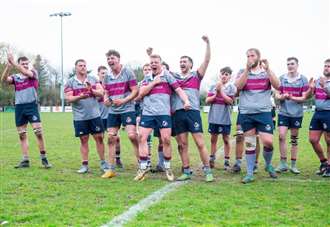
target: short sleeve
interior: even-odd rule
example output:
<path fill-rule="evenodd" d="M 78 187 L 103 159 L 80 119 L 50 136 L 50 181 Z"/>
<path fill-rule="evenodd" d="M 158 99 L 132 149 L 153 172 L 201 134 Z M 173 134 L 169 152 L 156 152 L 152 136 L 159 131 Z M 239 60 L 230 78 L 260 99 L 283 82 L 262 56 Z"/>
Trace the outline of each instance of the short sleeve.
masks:
<path fill-rule="evenodd" d="M 127 68 L 128 79 L 129 87 L 132 87 L 137 86 L 137 80 L 135 74 L 132 70 L 128 70 Z"/>
<path fill-rule="evenodd" d="M 171 74 L 167 73 L 166 76 L 166 80 L 172 88 L 173 89 L 175 90 L 176 89 L 179 87 L 180 87 L 178 82 Z"/>
<path fill-rule="evenodd" d="M 67 93 L 73 91 L 72 82 L 71 80 L 68 80 L 64 87 L 64 93 Z"/>

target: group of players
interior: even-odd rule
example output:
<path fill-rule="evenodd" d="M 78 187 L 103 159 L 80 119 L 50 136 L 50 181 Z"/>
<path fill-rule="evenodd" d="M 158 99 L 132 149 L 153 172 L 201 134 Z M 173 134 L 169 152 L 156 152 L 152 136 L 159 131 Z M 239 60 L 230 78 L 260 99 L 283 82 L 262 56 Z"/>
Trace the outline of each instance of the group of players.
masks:
<path fill-rule="evenodd" d="M 182 175 L 175 180 L 182 181 L 191 179 L 192 171 L 190 167 L 188 135 L 192 136 L 203 164 L 202 168 L 207 182 L 214 181 L 212 170 L 215 164 L 218 137 L 221 133 L 224 144 L 224 169 L 240 172 L 244 146 L 247 172 L 241 183 L 248 183 L 254 181 L 254 174 L 258 168 L 258 154 L 262 143 L 265 162 L 265 170 L 271 178 L 277 178 L 276 172 L 290 171 L 295 174 L 300 174 L 296 164 L 298 148 L 298 133 L 302 123 L 304 101 L 314 95 L 316 109 L 309 127 L 309 140 L 321 163 L 318 174 L 330 178 L 330 58 L 324 62 L 324 75 L 315 80 L 307 78 L 298 72 L 298 59 L 294 57 L 287 58 L 288 72 L 278 78 L 270 68 L 267 59 L 262 59 L 259 50 L 254 48 L 247 50 L 247 63 L 244 69 L 240 70 L 236 77 L 232 79 L 232 70 L 228 67 L 221 68 L 218 78 L 210 88 L 206 100 L 210 107 L 208 118 L 208 131 L 211 135 L 211 151 L 209 156 L 204 140 L 200 110 L 200 84 L 206 72 L 211 56 L 210 43 L 207 36 L 202 36 L 206 48 L 204 60 L 197 70 L 193 71 L 193 60 L 188 56 L 180 56 L 180 73 L 173 73 L 159 55 L 152 53 L 152 49 L 147 50 L 151 62 L 143 66 L 144 79 L 138 84 L 134 71 L 120 64 L 120 53 L 115 50 L 110 50 L 105 54 L 110 71 L 104 66 L 98 67 L 98 78 L 87 74 L 86 60 L 78 59 L 75 63 L 75 75 L 67 81 L 64 89 L 66 101 L 72 105 L 75 136 L 80 138 L 82 165 L 77 172 L 83 174 L 89 171 L 89 148 L 88 143 L 90 133 L 96 142 L 96 147 L 100 160 L 100 167 L 103 172 L 102 178 L 111 178 L 116 176 L 115 166 L 121 166 L 119 129 L 124 126 L 131 144 L 139 167 L 134 180 L 143 181 L 151 168 L 151 133 L 159 137 L 158 156 L 159 160 L 155 170 L 165 172 L 168 181 L 175 181 L 171 166 L 172 151 L 171 146 L 171 135 L 176 138 L 178 152 L 182 162 Z M 15 118 L 23 155 L 22 159 L 16 168 L 30 167 L 26 126 L 30 122 L 38 141 L 42 164 L 47 168 L 52 167 L 47 159 L 37 101 L 38 76 L 35 70 L 29 68 L 29 60 L 25 57 L 20 57 L 16 63 L 12 55 L 8 55 L 8 62 L 1 79 L 15 86 Z M 280 164 L 275 170 L 272 165 L 274 124 L 272 113 L 272 92 L 279 103 L 278 124 L 280 151 Z M 231 107 L 235 101 L 235 97 L 239 97 L 236 139 L 236 163 L 231 167 L 229 163 L 231 122 Z M 291 167 L 287 163 L 287 148 L 286 137 L 290 129 L 291 157 Z M 107 131 L 109 156 L 107 162 L 105 158 L 104 131 Z M 320 141 L 323 134 L 326 142 L 327 156 L 323 151 Z M 9 75 L 12 67 L 16 68 L 17 74 Z"/>

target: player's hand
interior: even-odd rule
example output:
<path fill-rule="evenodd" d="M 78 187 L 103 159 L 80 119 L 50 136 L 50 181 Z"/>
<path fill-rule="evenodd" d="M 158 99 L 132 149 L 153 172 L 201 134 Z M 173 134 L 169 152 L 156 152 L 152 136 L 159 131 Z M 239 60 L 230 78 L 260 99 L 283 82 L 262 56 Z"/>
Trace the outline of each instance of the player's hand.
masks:
<path fill-rule="evenodd" d="M 124 99 L 115 99 L 117 100 L 113 100 L 112 103 L 112 104 L 116 106 L 120 106 L 124 104 L 124 102 L 125 104 Z"/>
<path fill-rule="evenodd" d="M 221 90 L 223 86 L 223 84 L 221 80 L 221 79 L 217 82 L 216 87 L 216 91 L 219 93 Z"/>
<path fill-rule="evenodd" d="M 160 75 L 158 75 L 154 77 L 153 83 L 156 85 L 162 82 L 161 79 Z"/>
<path fill-rule="evenodd" d="M 269 63 L 267 59 L 262 59 L 261 61 L 260 59 L 260 64 L 261 68 L 262 68 L 266 71 L 270 70 L 269 69 Z"/>
<path fill-rule="evenodd" d="M 153 52 L 153 48 L 152 47 L 148 47 L 146 50 L 148 56 L 151 56 Z"/>
<path fill-rule="evenodd" d="M 15 63 L 13 55 L 10 53 L 8 53 L 7 60 L 8 58 L 8 63 L 12 65 L 15 65 Z"/>
<path fill-rule="evenodd" d="M 209 44 L 209 40 L 208 36 L 204 35 L 205 36 L 202 36 L 203 41 L 207 43 L 208 44 Z"/>
<path fill-rule="evenodd" d="M 312 78 L 314 77 L 310 78 L 309 83 L 308 82 L 309 85 L 310 90 L 311 89 L 315 89 L 315 80 Z"/>
<path fill-rule="evenodd" d="M 104 105 L 108 107 L 111 106 L 112 102 L 111 99 L 110 99 L 106 97 L 105 99 L 104 97 Z"/>
<path fill-rule="evenodd" d="M 85 99 L 89 97 L 89 94 L 87 93 L 80 93 L 79 95 L 79 99 Z"/>
<path fill-rule="evenodd" d="M 186 101 L 184 104 L 184 110 L 188 110 L 191 109 L 191 105 L 189 101 Z"/>
<path fill-rule="evenodd" d="M 249 71 L 250 71 L 255 63 L 250 61 L 247 61 L 246 66 L 246 70 Z"/>

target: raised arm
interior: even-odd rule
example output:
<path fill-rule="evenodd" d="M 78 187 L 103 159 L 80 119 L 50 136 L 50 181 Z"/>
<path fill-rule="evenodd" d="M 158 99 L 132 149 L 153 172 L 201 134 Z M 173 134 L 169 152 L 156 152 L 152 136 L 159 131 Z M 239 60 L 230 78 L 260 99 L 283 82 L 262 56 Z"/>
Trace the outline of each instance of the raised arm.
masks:
<path fill-rule="evenodd" d="M 267 59 L 263 59 L 259 62 L 261 63 L 261 67 L 266 71 L 269 76 L 269 79 L 271 84 L 274 89 L 279 90 L 280 88 L 280 82 L 279 80 L 274 73 L 269 67 L 269 64 Z"/>
<path fill-rule="evenodd" d="M 1 76 L 1 82 L 13 83 L 11 82 L 13 82 L 13 78 L 9 77 L 10 70 L 11 68 L 11 64 L 9 63 L 7 63 L 3 72 Z"/>
<path fill-rule="evenodd" d="M 207 36 L 203 36 L 202 38 L 206 44 L 206 49 L 204 58 L 203 62 L 198 69 L 199 70 L 197 70 L 200 77 L 203 77 L 205 74 L 210 61 L 211 54 L 209 38 Z"/>
<path fill-rule="evenodd" d="M 248 77 L 249 69 L 247 66 L 242 73 L 241 71 L 239 75 L 238 76 L 238 77 L 235 82 L 235 85 L 239 91 L 242 90 L 245 85 L 246 85 Z"/>
<path fill-rule="evenodd" d="M 15 61 L 12 54 L 8 54 L 8 62 L 18 70 L 18 71 L 26 76 L 31 77 L 29 78 L 33 78 L 37 75 L 36 74 L 34 71 L 27 69 L 26 69 L 21 65 L 15 62 Z"/>

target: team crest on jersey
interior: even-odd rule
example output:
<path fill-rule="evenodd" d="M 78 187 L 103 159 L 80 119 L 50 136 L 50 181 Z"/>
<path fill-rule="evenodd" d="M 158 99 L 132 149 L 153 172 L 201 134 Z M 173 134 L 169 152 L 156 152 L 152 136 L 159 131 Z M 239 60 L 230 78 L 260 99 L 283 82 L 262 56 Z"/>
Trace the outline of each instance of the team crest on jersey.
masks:
<path fill-rule="evenodd" d="M 198 122 L 195 122 L 194 125 L 195 129 L 199 128 L 200 126 Z"/>
<path fill-rule="evenodd" d="M 32 118 L 33 121 L 35 121 L 39 118 L 38 117 L 34 115 Z"/>
<path fill-rule="evenodd" d="M 221 127 L 219 127 L 218 131 L 220 134 L 223 130 L 223 128 Z"/>
<path fill-rule="evenodd" d="M 296 121 L 295 124 L 295 126 L 300 126 L 300 122 L 298 121 Z"/>
<path fill-rule="evenodd" d="M 162 124 L 162 126 L 166 127 L 167 125 L 168 127 L 168 122 L 167 121 L 163 121 Z"/>
<path fill-rule="evenodd" d="M 327 129 L 327 124 L 325 123 L 323 123 L 323 129 Z"/>
<path fill-rule="evenodd" d="M 129 117 L 126 118 L 126 123 L 128 123 L 132 122 L 132 119 Z"/>
<path fill-rule="evenodd" d="M 271 126 L 270 124 L 267 124 L 265 127 L 266 130 L 269 131 L 270 131 L 272 127 Z"/>

